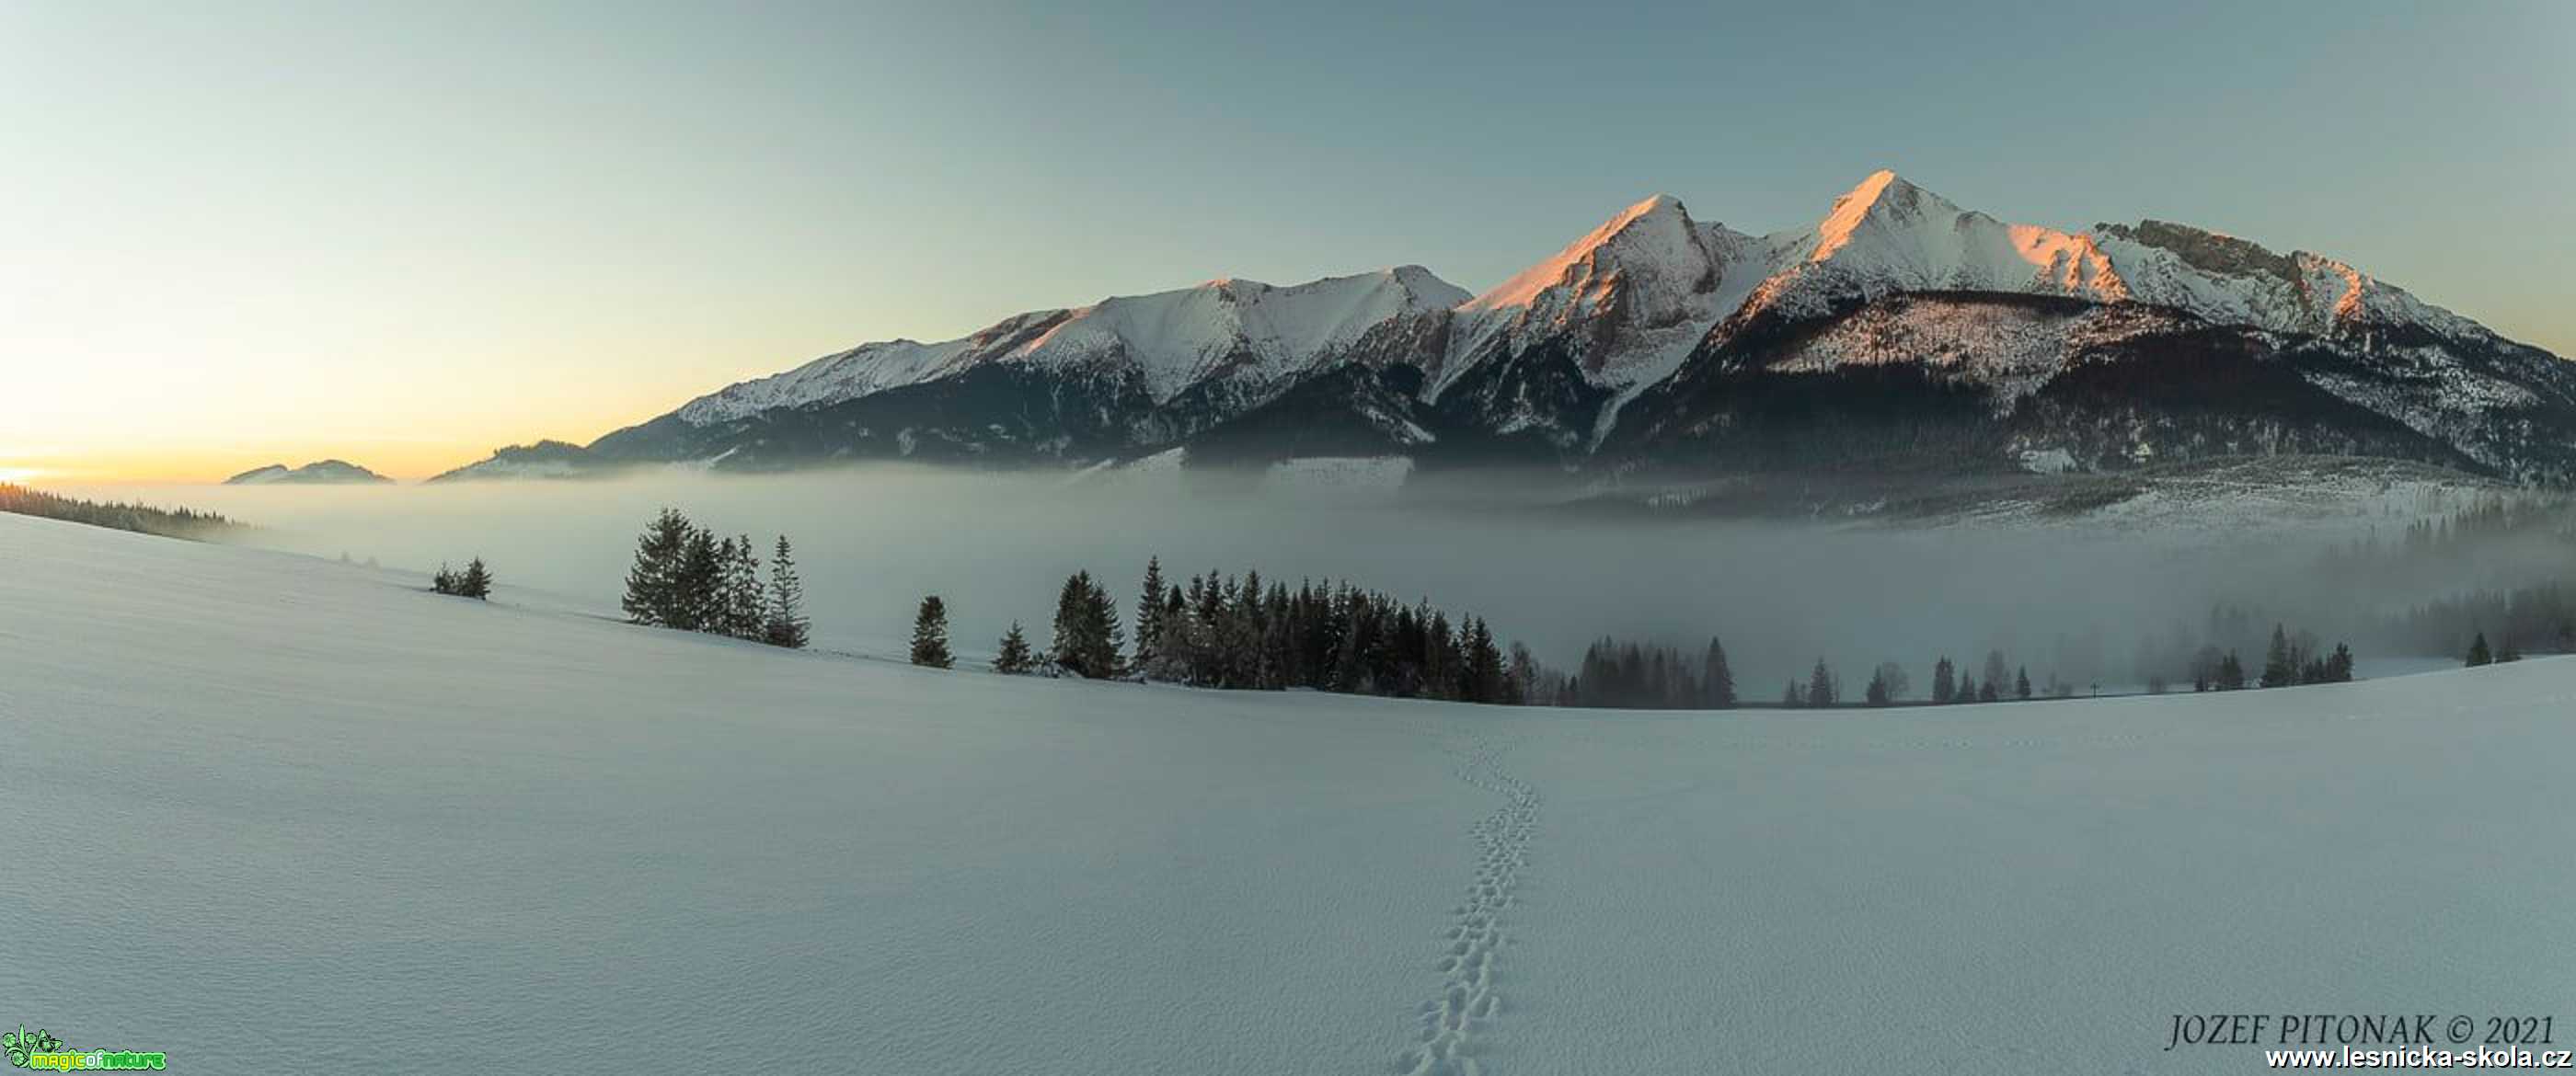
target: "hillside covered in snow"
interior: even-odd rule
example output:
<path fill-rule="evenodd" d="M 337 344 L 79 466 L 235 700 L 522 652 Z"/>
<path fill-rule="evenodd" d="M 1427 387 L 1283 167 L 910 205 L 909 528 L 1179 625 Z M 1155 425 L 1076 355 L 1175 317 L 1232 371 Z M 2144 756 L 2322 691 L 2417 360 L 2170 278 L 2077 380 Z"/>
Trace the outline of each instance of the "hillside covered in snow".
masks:
<path fill-rule="evenodd" d="M 1834 200 L 1814 223 L 1756 236 L 1698 217 L 1671 195 L 1649 197 L 1482 294 L 1470 295 L 1414 265 L 1284 287 L 1228 278 L 1172 291 L 1015 315 L 955 341 L 870 343 L 708 393 L 663 416 L 531 464 L 506 451 L 442 479 L 579 475 L 648 463 L 691 463 L 756 472 L 867 458 L 1057 466 L 1135 459 L 1185 447 L 1192 462 L 1262 466 L 1296 458 L 1405 456 L 1430 467 L 1514 463 L 1600 474 L 1697 475 L 1798 470 L 2004 472 L 2037 457 L 2064 471 L 2104 472 L 2238 455 L 2356 455 L 2433 464 L 2514 482 L 2576 477 L 2576 364 L 2500 336 L 2340 260 L 2156 220 L 2075 231 L 2003 221 L 1880 170 Z"/>
<path fill-rule="evenodd" d="M 942 672 L 635 627 L 504 583 L 489 604 L 424 594 L 422 578 L 325 561 L 0 515 L 0 727 L 13 761 L 0 800 L 21 858 L 0 901 L 0 930 L 43 958 L 0 961 L 0 991 L 69 1043 L 166 1050 L 173 1071 L 250 1071 L 292 1052 L 309 1069 L 448 1073 L 461 1057 L 535 1050 L 611 1072 L 759 1062 L 803 1070 L 926 1074 L 1791 1072 L 2238 1073 L 2263 1066 L 2257 1046 L 2167 1046 L 2173 1016 L 2194 1011 L 2531 1014 L 2570 994 L 2566 771 L 2576 755 L 2576 662 L 2561 659 L 2294 690 L 1864 713 L 1659 713 L 1508 709 L 1289 693 L 1237 693 Z"/>

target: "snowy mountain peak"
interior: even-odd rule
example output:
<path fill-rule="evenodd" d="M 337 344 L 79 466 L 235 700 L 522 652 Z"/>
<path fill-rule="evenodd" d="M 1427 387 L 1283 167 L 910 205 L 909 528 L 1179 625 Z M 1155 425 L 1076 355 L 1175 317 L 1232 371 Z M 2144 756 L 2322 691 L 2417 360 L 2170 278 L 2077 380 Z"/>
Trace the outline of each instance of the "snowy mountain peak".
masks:
<path fill-rule="evenodd" d="M 1536 307 L 1544 303 L 1603 298 L 1603 290 L 1623 273 L 1682 279 L 1695 288 L 1715 263 L 1699 231 L 1678 198 L 1659 193 L 1630 206 L 1551 257 L 1533 265 L 1463 305 L 1462 310 L 1473 312 Z"/>

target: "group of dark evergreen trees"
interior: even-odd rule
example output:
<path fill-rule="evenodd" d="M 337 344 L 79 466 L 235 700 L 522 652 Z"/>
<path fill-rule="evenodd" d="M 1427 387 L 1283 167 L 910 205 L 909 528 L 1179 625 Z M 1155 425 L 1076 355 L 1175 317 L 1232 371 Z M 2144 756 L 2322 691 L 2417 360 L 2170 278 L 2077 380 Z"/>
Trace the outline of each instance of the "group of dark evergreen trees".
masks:
<path fill-rule="evenodd" d="M 2306 631 L 2290 633 L 2284 625 L 2276 624 L 2266 648 L 2264 665 L 2258 674 L 2251 674 L 2234 648 L 2222 652 L 2214 646 L 2204 646 L 2191 662 L 2194 691 L 2231 691 L 2250 687 L 2271 688 L 2352 681 L 2354 658 L 2348 644 L 2338 642 L 2331 652 L 2322 652 L 2317 637 Z"/>
<path fill-rule="evenodd" d="M 2491 650 L 2483 632 L 2477 632 L 2465 657 L 2465 667 L 2477 667 L 2502 662 L 2514 662 L 2522 660 L 2523 654 L 2517 645 L 2509 637 L 2500 649 Z"/>
<path fill-rule="evenodd" d="M 164 509 L 137 503 L 106 503 L 64 496 L 9 483 L 0 483 L 0 511 L 162 536 L 199 540 L 214 537 L 239 526 L 222 515 L 181 508 Z"/>
<path fill-rule="evenodd" d="M 1565 682 L 1552 700 L 1559 705 L 1604 708 L 1671 709 L 1727 709 L 1738 705 L 1735 681 L 1720 639 L 1712 637 L 1702 655 L 1695 660 L 1674 648 L 1652 644 L 1622 643 L 1606 636 L 1589 646 L 1574 676 Z"/>
<path fill-rule="evenodd" d="M 621 606 L 633 623 L 718 634 L 792 648 L 806 646 L 808 632 L 801 587 L 788 538 L 777 537 L 766 586 L 761 580 L 760 563 L 748 536 L 719 539 L 675 509 L 665 508 L 641 535 Z"/>
<path fill-rule="evenodd" d="M 492 575 L 482 559 L 476 555 L 462 572 L 456 571 L 443 564 L 433 577 L 432 591 L 439 594 L 469 597 L 486 601 L 494 581 Z"/>
<path fill-rule="evenodd" d="M 1507 656 L 1482 618 L 1451 616 L 1424 603 L 1408 605 L 1385 594 L 1351 586 L 1303 581 L 1294 590 L 1251 569 L 1239 576 L 1210 572 L 1182 583 L 1168 582 L 1157 558 L 1149 560 L 1134 610 L 1132 654 L 1117 603 L 1100 581 L 1084 570 L 1069 576 L 1057 595 L 1050 642 L 1042 655 L 1034 651 L 1017 621 L 1000 641 L 994 669 L 1007 673 L 1049 672 L 1088 678 L 1131 678 L 1219 688 L 1275 689 L 1302 688 L 1347 693 L 1510 704 L 1526 703 L 1548 676 L 1524 647 L 1514 644 Z M 915 662 L 945 667 L 945 605 L 927 598 L 916 618 Z"/>

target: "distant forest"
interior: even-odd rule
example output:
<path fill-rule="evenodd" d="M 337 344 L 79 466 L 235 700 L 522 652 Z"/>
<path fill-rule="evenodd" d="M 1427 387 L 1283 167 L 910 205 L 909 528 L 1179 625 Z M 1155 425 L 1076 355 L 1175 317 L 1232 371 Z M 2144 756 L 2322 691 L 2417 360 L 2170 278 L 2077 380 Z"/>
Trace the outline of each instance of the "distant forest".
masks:
<path fill-rule="evenodd" d="M 31 489 L 15 484 L 0 483 L 0 511 L 148 534 L 201 541 L 243 527 L 238 523 L 218 514 L 181 508 L 161 508 L 138 503 L 90 501 Z"/>

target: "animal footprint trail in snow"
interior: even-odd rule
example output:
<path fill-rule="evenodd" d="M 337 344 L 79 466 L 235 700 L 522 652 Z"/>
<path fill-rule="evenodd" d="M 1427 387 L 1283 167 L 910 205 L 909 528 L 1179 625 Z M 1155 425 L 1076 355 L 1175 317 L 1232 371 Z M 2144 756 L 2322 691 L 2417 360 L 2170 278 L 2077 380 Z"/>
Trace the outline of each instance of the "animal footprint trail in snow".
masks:
<path fill-rule="evenodd" d="M 1503 918 L 1515 901 L 1514 889 L 1521 868 L 1526 865 L 1528 840 L 1537 820 L 1541 797 L 1530 785 L 1502 771 L 1496 763 L 1502 750 L 1480 743 L 1464 754 L 1457 775 L 1468 784 L 1503 797 L 1503 805 L 1469 828 L 1477 849 L 1477 868 L 1459 903 L 1450 909 L 1451 925 L 1441 933 L 1441 953 L 1434 966 L 1443 978 L 1438 993 L 1419 1007 L 1416 1043 L 1399 1056 L 1395 1070 L 1408 1076 L 1478 1076 L 1481 1070 L 1472 1045 L 1476 1036 L 1488 1031 L 1502 1012 L 1502 1001 L 1494 986 L 1499 952 L 1504 943 Z"/>

